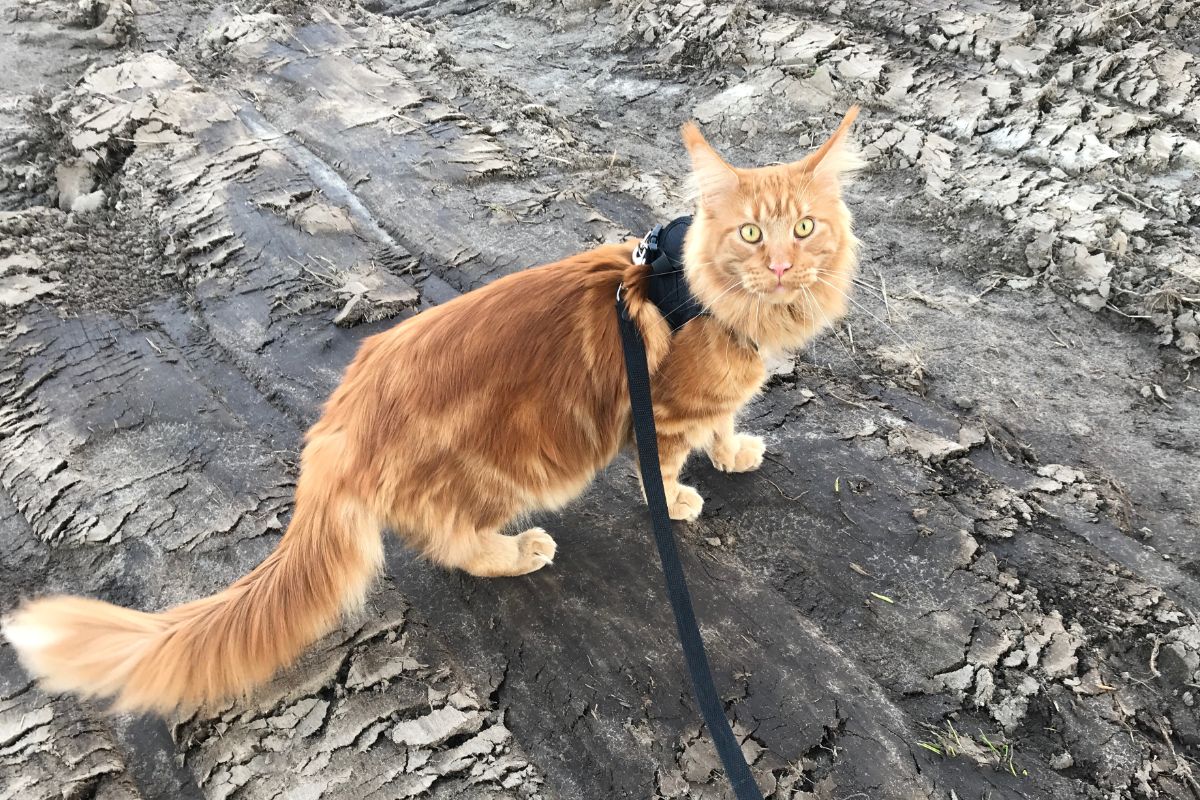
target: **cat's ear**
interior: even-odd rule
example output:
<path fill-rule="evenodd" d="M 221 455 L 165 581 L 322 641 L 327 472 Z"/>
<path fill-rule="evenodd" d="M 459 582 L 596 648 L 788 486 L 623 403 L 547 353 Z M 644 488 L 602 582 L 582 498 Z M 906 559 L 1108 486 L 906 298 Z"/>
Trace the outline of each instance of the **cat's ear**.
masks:
<path fill-rule="evenodd" d="M 711 208 L 736 191 L 739 183 L 738 175 L 707 142 L 696 123 L 688 121 L 681 129 L 682 138 L 691 158 L 693 169 L 693 177 L 698 195 L 697 200 L 701 205 Z"/>
<path fill-rule="evenodd" d="M 835 177 L 839 177 L 860 169 L 864 164 L 860 156 L 847 140 L 848 133 L 859 112 L 859 106 L 855 105 L 850 107 L 837 129 L 824 144 L 792 166 L 804 172 Z"/>

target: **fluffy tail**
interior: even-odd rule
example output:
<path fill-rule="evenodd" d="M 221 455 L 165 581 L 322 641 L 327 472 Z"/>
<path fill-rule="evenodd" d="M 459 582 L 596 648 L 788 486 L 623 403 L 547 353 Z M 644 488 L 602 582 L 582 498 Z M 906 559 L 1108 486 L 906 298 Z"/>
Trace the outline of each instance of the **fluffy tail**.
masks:
<path fill-rule="evenodd" d="M 293 521 L 275 551 L 250 573 L 220 593 L 155 614 L 141 612 L 90 599 L 62 596 L 30 601 L 4 621 L 3 633 L 15 648 L 24 667 L 48 689 L 97 696 L 116 696 L 116 709 L 168 711 L 212 706 L 264 682 L 335 625 L 344 609 L 361 603 L 382 561 L 381 524 L 358 503 L 340 499 L 301 475 Z"/>

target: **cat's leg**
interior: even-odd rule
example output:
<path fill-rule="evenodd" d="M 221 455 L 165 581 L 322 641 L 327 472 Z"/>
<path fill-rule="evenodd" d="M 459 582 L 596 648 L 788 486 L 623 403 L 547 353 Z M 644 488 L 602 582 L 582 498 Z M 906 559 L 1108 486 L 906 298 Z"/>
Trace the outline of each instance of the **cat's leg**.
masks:
<path fill-rule="evenodd" d="M 707 449 L 708 454 L 714 466 L 721 471 L 738 473 L 756 470 L 761 466 L 765 449 L 763 437 L 736 432 L 734 416 L 730 415 L 719 423 L 714 432 L 712 440 Z"/>
<path fill-rule="evenodd" d="M 523 575 L 537 570 L 552 563 L 556 550 L 555 540 L 541 528 L 536 527 L 511 536 L 492 531 L 457 532 L 446 537 L 428 555 L 445 566 L 458 568 L 478 577 L 499 577 Z"/>
<path fill-rule="evenodd" d="M 698 518 L 703 506 L 703 497 L 692 487 L 679 483 L 679 474 L 693 446 L 687 437 L 680 435 L 660 436 L 658 438 L 660 468 L 670 517 L 676 520 L 692 521 Z"/>

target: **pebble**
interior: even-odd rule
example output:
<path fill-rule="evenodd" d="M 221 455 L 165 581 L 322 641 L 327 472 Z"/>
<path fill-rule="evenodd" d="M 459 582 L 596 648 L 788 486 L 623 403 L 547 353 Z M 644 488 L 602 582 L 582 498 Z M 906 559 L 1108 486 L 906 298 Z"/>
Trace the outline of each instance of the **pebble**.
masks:
<path fill-rule="evenodd" d="M 71 213 L 86 213 L 98 210 L 104 206 L 106 200 L 106 196 L 104 190 L 98 190 L 78 197 L 71 204 Z"/>
<path fill-rule="evenodd" d="M 1074 765 L 1073 755 L 1065 751 L 1052 757 L 1049 762 L 1049 766 L 1053 769 L 1058 770 L 1066 770 Z"/>

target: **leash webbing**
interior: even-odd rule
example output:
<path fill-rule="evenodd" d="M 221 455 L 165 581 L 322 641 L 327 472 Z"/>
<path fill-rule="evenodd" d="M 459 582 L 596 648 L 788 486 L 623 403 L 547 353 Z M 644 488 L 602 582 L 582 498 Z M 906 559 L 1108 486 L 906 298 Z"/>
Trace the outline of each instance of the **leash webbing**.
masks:
<path fill-rule="evenodd" d="M 621 290 L 617 296 L 617 313 L 622 342 L 639 462 L 654 535 L 660 557 L 668 595 L 695 696 L 703 718 L 738 800 L 762 800 L 762 795 L 755 782 L 726 716 L 713 683 L 710 666 L 695 616 L 672 528 L 660 469 L 647 358 L 641 332 L 629 316 Z"/>

